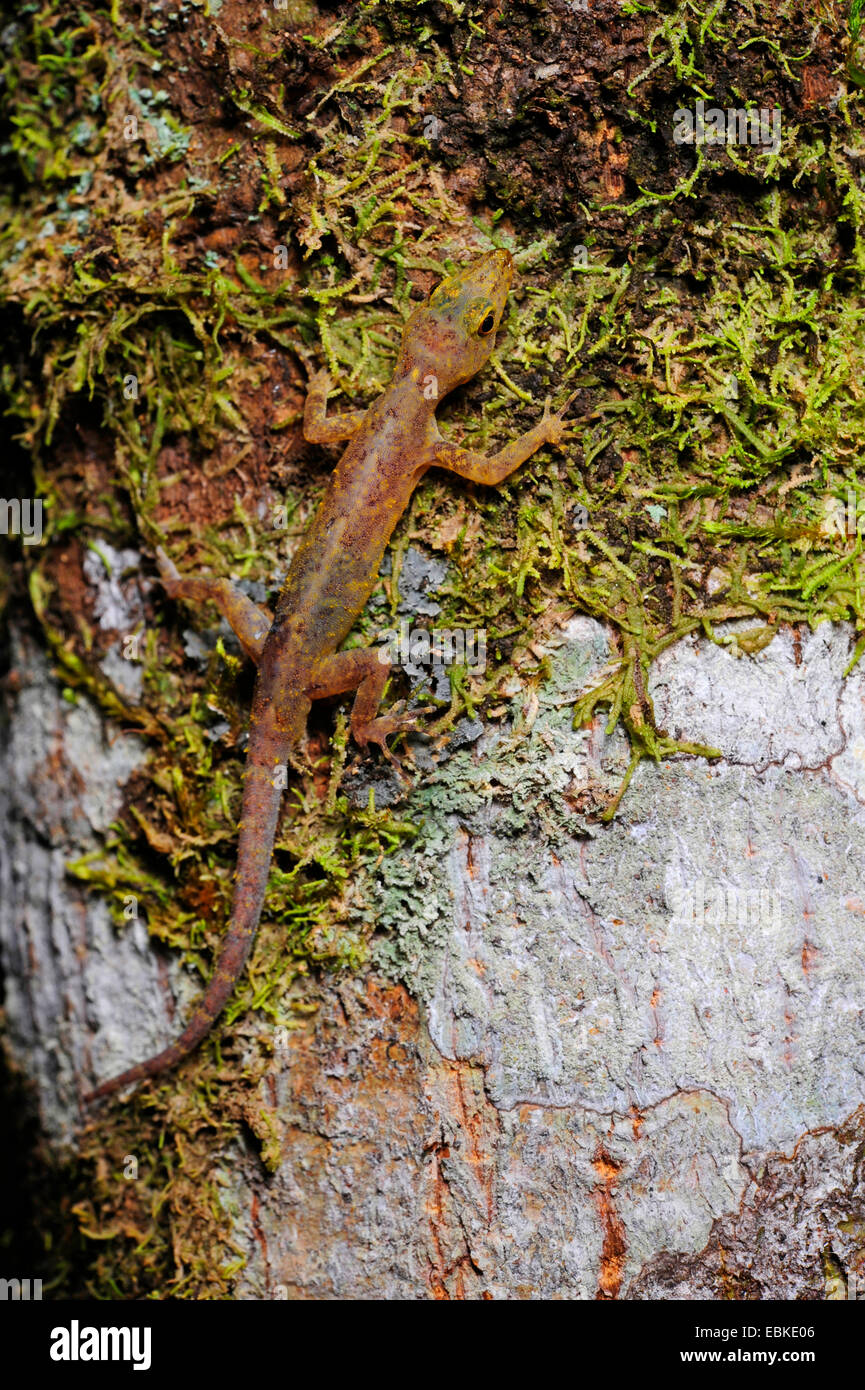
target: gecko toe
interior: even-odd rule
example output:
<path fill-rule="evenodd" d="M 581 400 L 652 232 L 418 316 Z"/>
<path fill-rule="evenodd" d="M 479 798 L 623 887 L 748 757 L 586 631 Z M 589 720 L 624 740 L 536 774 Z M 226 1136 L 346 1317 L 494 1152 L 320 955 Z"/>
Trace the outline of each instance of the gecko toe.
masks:
<path fill-rule="evenodd" d="M 158 568 L 163 586 L 169 597 L 173 597 L 181 580 L 180 572 L 162 547 L 158 546 L 155 553 Z"/>

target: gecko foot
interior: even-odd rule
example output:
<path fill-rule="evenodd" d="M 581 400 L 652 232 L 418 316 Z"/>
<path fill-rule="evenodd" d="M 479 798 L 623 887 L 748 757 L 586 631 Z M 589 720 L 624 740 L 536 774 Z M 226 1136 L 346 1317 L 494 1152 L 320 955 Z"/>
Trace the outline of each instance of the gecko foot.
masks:
<path fill-rule="evenodd" d="M 378 746 L 386 759 L 404 776 L 404 771 L 401 760 L 388 748 L 386 740 L 390 735 L 402 732 L 419 731 L 419 716 L 433 711 L 434 706 L 422 706 L 408 714 L 401 713 L 405 706 L 405 701 L 399 701 L 387 714 L 377 717 L 361 727 L 353 728 L 352 733 L 356 743 L 365 751 L 370 743 Z"/>
<path fill-rule="evenodd" d="M 156 559 L 163 586 L 169 599 L 175 597 L 179 586 L 183 579 L 177 568 L 160 545 L 156 550 Z"/>
<path fill-rule="evenodd" d="M 332 386 L 332 379 L 328 371 L 324 369 L 320 369 L 313 372 L 310 376 L 307 386 L 308 391 L 321 391 L 327 396 Z"/>
<path fill-rule="evenodd" d="M 555 413 L 551 412 L 551 399 L 548 395 L 545 401 L 543 416 L 540 425 L 544 427 L 546 442 L 557 446 L 561 444 L 566 433 L 574 426 L 575 422 L 567 421 L 563 418 L 569 407 L 579 392 L 575 390 Z"/>

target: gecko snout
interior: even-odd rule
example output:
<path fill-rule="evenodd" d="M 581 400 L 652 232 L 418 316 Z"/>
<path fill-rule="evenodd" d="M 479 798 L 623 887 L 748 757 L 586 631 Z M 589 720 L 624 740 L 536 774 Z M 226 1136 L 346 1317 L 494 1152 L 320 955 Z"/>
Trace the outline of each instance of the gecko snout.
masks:
<path fill-rule="evenodd" d="M 469 269 L 469 276 L 477 290 L 488 292 L 492 298 L 496 291 L 507 293 L 513 279 L 514 263 L 510 251 L 503 249 L 496 249 L 485 254 Z"/>

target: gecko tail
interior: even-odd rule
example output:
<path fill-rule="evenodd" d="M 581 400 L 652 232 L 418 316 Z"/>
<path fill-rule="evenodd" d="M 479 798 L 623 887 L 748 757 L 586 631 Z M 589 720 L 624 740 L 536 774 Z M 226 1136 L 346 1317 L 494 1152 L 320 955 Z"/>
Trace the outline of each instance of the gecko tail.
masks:
<path fill-rule="evenodd" d="M 225 995 L 221 1002 L 216 1000 L 208 989 L 201 1001 L 190 1024 L 174 1042 L 157 1054 L 102 1083 L 83 1097 L 84 1104 L 88 1106 L 105 1099 L 133 1084 L 172 1068 L 193 1051 L 206 1035 L 227 1000 L 230 990 Z"/>
<path fill-rule="evenodd" d="M 131 1085 L 173 1067 L 192 1052 L 206 1036 L 231 996 L 252 949 L 265 896 L 281 798 L 281 788 L 274 774 L 274 758 L 268 766 L 249 762 L 245 774 L 242 816 L 238 847 L 236 883 L 230 925 L 218 954 L 213 973 L 187 1027 L 173 1043 L 150 1058 L 103 1082 L 83 1097 L 84 1106 L 100 1101 Z"/>

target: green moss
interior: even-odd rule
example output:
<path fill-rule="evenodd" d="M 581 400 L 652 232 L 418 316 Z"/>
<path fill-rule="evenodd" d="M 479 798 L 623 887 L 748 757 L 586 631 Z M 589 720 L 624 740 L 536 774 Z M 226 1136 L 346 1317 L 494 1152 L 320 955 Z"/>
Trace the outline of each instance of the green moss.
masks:
<path fill-rule="evenodd" d="M 600 685 L 579 697 L 570 716 L 580 725 L 599 711 L 626 730 L 631 749 L 591 814 L 612 816 L 637 760 L 695 748 L 657 730 L 645 683 L 650 662 L 674 640 L 737 616 L 755 619 L 741 649 L 759 650 L 781 623 L 851 619 L 865 642 L 861 540 L 826 525 L 829 508 L 860 496 L 865 367 L 861 92 L 847 91 L 808 128 L 786 122 L 780 148 L 662 148 L 661 173 L 648 167 L 641 139 L 662 142 L 676 109 L 703 99 L 748 104 L 742 71 L 798 86 L 812 40 L 786 51 L 773 7 L 624 6 L 646 24 L 646 64 L 624 84 L 611 148 L 630 151 L 624 194 L 569 185 L 559 146 L 544 143 L 527 94 L 509 116 L 486 112 L 491 185 L 472 222 L 447 177 L 472 156 L 471 87 L 513 6 L 486 29 L 482 6 L 372 3 L 325 22 L 306 4 L 279 12 L 257 46 L 220 39 L 226 113 L 244 124 L 192 126 L 176 108 L 168 73 L 189 67 L 189 80 L 213 89 L 212 70 L 195 66 L 212 40 L 212 3 L 138 33 L 120 8 L 88 15 L 63 0 L 19 9 L 4 59 L 0 160 L 16 191 L 0 203 L 3 305 L 20 350 L 3 366 L 2 387 L 47 505 L 49 546 L 26 552 L 33 606 L 64 682 L 151 740 L 152 760 L 102 851 L 70 869 L 108 900 L 120 928 L 133 895 L 150 927 L 204 979 L 224 928 L 232 866 L 248 691 L 238 662 L 219 645 L 199 678 L 184 669 L 177 610 L 164 606 L 147 634 L 142 704 L 132 708 L 99 670 L 92 634 L 51 573 L 52 549 L 74 540 L 168 545 L 179 561 L 268 583 L 285 567 L 284 529 L 264 527 L 254 509 L 272 472 L 272 434 L 296 425 L 301 367 L 326 364 L 345 393 L 364 403 L 386 384 L 414 291 L 491 244 L 513 250 L 522 282 L 488 371 L 442 408 L 445 429 L 484 450 L 535 422 L 547 391 L 559 402 L 576 389 L 578 426 L 567 451 L 538 454 L 500 491 L 473 490 L 432 474 L 419 489 L 394 539 L 394 573 L 412 541 L 449 555 L 440 626 L 486 628 L 490 663 L 484 676 L 455 672 L 451 703 L 432 728 L 542 692 L 550 672 L 542 641 L 555 617 L 578 609 L 609 623 L 618 649 Z M 460 753 L 406 813 L 352 806 L 340 789 L 348 738 L 340 717 L 332 752 L 294 777 L 257 949 L 221 1029 L 179 1072 L 111 1111 L 85 1136 L 78 1218 L 95 1253 L 89 1289 L 100 1296 L 224 1296 L 236 1271 L 218 1163 L 247 1122 L 274 1168 L 281 1143 L 257 1087 L 269 1060 L 269 1034 L 237 1026 L 259 1008 L 275 1026 L 294 1026 L 309 1005 L 302 983 L 313 968 L 354 968 L 368 957 L 377 924 L 364 918 L 363 883 L 373 869 L 394 884 L 394 930 L 405 907 L 399 849 L 420 827 L 434 857 L 439 813 L 449 797 L 524 796 L 513 815 L 566 832 L 566 788 L 517 787 L 532 744 L 517 725 L 492 787 Z M 316 28 L 304 44 L 330 70 L 300 107 L 285 95 L 280 43 L 295 21 Z M 96 430 L 105 448 L 85 497 L 68 450 L 79 425 Z M 288 471 L 287 525 L 294 531 L 314 504 L 321 481 Z M 249 210 L 227 245 L 201 240 L 226 185 L 232 208 Z M 516 6 L 516 21 L 552 43 L 545 5 Z M 569 216 L 534 215 L 543 189 L 562 188 Z M 213 504 L 196 510 L 178 486 L 192 476 L 205 481 Z M 289 194 L 283 169 L 300 146 L 306 167 Z M 124 1154 L 141 1150 L 136 1184 L 117 1180 Z M 382 609 L 369 608 L 352 640 L 372 637 Z M 243 494 L 236 466 L 254 468 L 257 492 Z M 548 88 L 545 109 L 566 120 L 563 95 Z M 521 141 L 529 150 L 521 175 L 505 157 Z M 861 38 L 861 12 L 850 11 L 851 54 Z M 275 407 L 275 362 L 286 367 Z M 216 713 L 230 733 L 209 738 Z"/>

